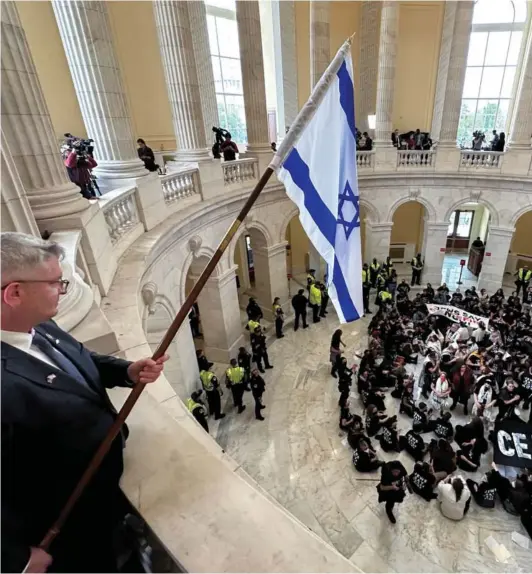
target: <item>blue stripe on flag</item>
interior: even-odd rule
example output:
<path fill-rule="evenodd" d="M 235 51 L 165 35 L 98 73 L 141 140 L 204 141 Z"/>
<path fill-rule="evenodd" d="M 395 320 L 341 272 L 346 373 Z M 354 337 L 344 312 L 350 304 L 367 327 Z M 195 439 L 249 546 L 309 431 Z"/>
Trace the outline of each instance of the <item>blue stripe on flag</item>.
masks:
<path fill-rule="evenodd" d="M 354 89 L 352 80 L 347 69 L 345 59 L 337 73 L 339 81 L 340 103 L 346 115 L 347 122 L 354 138 L 356 138 L 355 129 L 355 118 L 354 95 Z"/>
<path fill-rule="evenodd" d="M 346 322 L 358 320 L 360 316 L 352 300 L 337 258 L 335 255 L 334 269 L 332 282 L 335 286 L 339 304 L 340 304 Z"/>
<path fill-rule="evenodd" d="M 323 201 L 310 178 L 309 168 L 301 157 L 296 148 L 293 149 L 284 162 L 282 167 L 289 172 L 294 183 L 302 190 L 304 198 L 304 206 L 327 241 L 334 247 L 336 234 L 336 220 L 327 206 Z"/>

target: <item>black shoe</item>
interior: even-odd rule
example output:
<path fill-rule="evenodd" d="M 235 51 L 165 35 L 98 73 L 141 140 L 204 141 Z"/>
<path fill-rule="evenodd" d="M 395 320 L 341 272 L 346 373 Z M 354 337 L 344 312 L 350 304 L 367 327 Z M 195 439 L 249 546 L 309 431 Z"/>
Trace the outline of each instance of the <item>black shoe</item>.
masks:
<path fill-rule="evenodd" d="M 281 335 L 277 335 L 277 338 L 282 338 L 286 335 L 283 334 L 279 334 Z"/>
<path fill-rule="evenodd" d="M 396 523 L 396 519 L 392 511 L 386 511 L 386 513 L 391 523 L 394 524 Z"/>
<path fill-rule="evenodd" d="M 257 416 L 259 417 L 256 417 L 256 420 L 264 421 L 265 419 L 265 418 L 261 416 Z"/>
<path fill-rule="evenodd" d="M 335 373 L 331 372 L 331 376 L 336 379 L 337 377 L 337 375 Z"/>
<path fill-rule="evenodd" d="M 264 368 L 268 369 L 272 369 L 275 367 L 272 365 L 268 365 Z"/>
<path fill-rule="evenodd" d="M 372 314 L 372 312 L 368 309 L 369 310 L 365 310 L 365 314 Z"/>
<path fill-rule="evenodd" d="M 452 406 L 451 404 L 450 411 L 454 411 L 454 409 L 455 409 L 457 405 L 455 404 L 453 404 Z"/>
<path fill-rule="evenodd" d="M 260 409 L 264 409 L 267 407 L 265 405 L 261 405 L 260 408 Z"/>
<path fill-rule="evenodd" d="M 265 370 L 261 368 L 261 369 L 258 370 L 262 373 L 265 373 Z"/>
<path fill-rule="evenodd" d="M 310 326 L 307 324 L 302 327 L 305 329 L 309 327 Z"/>
<path fill-rule="evenodd" d="M 224 413 L 222 414 L 221 414 L 217 417 L 215 417 L 215 420 L 219 420 L 225 418 L 226 414 Z"/>
<path fill-rule="evenodd" d="M 316 323 L 319 323 L 320 322 L 320 318 L 318 318 L 312 322 Z"/>
<path fill-rule="evenodd" d="M 294 327 L 294 331 L 297 331 L 298 329 L 298 327 Z"/>
<path fill-rule="evenodd" d="M 325 318 L 325 314 L 320 314 L 320 318 Z"/>
<path fill-rule="evenodd" d="M 238 414 L 241 414 L 246 408 L 246 406 L 244 405 L 238 408 Z"/>

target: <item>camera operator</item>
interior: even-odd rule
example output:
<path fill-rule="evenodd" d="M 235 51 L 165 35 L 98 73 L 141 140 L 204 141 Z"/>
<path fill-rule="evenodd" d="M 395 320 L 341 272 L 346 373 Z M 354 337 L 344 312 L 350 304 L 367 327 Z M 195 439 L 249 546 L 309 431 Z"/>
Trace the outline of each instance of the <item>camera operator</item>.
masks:
<path fill-rule="evenodd" d="M 213 127 L 212 130 L 215 135 L 215 142 L 212 148 L 213 157 L 216 159 L 221 159 L 221 153 L 223 153 L 224 161 L 232 161 L 236 159 L 236 153 L 239 153 L 236 143 L 232 141 L 230 132 L 222 128 Z"/>
<path fill-rule="evenodd" d="M 80 187 L 81 194 L 87 199 L 98 199 L 93 190 L 91 174 L 91 170 L 98 165 L 92 156 L 92 140 L 75 139 L 71 134 L 64 134 L 67 138 L 67 148 L 64 153 L 64 163 L 67 169 L 71 181 Z"/>

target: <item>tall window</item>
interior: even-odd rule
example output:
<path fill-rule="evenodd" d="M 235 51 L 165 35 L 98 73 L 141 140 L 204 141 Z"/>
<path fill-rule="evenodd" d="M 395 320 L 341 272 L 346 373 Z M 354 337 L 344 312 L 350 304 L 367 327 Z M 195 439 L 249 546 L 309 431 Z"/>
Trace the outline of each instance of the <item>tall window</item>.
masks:
<path fill-rule="evenodd" d="M 221 126 L 231 132 L 233 140 L 239 143 L 247 143 L 247 138 L 240 59 L 235 0 L 206 0 L 208 33 L 215 84 L 215 89 L 220 122 Z"/>
<path fill-rule="evenodd" d="M 447 237 L 465 238 L 469 239 L 474 216 L 474 211 L 470 210 L 457 210 L 452 212 L 449 222 Z"/>
<path fill-rule="evenodd" d="M 480 131 L 486 134 L 486 143 L 490 142 L 492 129 L 505 132 L 509 122 L 508 113 L 513 92 L 526 18 L 526 0 L 477 0 L 474 11 L 472 31 L 470 41 L 457 141 L 459 145 L 470 147 L 473 131 Z"/>

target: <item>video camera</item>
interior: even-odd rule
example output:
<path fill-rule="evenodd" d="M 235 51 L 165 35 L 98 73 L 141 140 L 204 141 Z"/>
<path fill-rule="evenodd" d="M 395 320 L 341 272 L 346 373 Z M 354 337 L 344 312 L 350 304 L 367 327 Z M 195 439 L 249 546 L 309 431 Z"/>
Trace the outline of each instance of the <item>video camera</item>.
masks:
<path fill-rule="evenodd" d="M 65 133 L 65 142 L 69 149 L 74 149 L 78 156 L 87 155 L 92 156 L 94 149 L 93 145 L 94 141 L 93 139 L 85 139 L 75 136 L 70 133 Z"/>
<path fill-rule="evenodd" d="M 224 138 L 228 136 L 231 137 L 230 132 L 220 127 L 213 126 L 212 129 L 215 135 L 215 141 L 212 147 L 212 151 L 214 159 L 221 159 L 221 154 L 220 147 L 224 140 Z"/>

